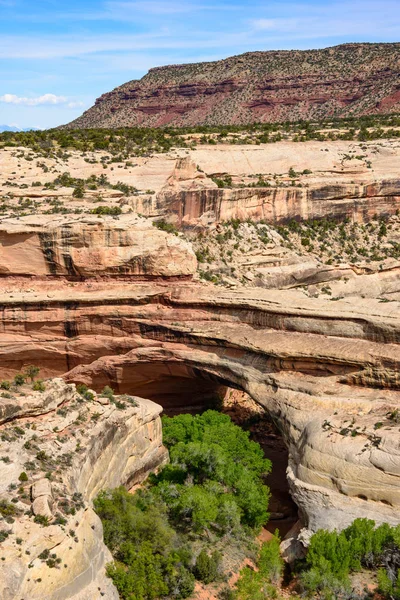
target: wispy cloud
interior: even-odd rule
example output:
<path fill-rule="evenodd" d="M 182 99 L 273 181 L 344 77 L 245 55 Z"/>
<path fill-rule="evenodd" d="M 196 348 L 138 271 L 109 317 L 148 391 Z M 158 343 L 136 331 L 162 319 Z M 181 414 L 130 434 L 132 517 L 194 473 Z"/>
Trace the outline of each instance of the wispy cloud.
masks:
<path fill-rule="evenodd" d="M 54 94 L 48 93 L 37 97 L 22 97 L 12 94 L 5 94 L 0 97 L 0 102 L 9 104 L 33 107 L 35 106 L 52 105 L 65 105 L 70 108 L 75 108 L 82 107 L 84 104 L 78 101 L 69 101 L 67 97 L 63 96 L 58 96 Z"/>
<path fill-rule="evenodd" d="M 159 18 L 167 19 L 182 15 L 189 17 L 197 13 L 226 13 L 243 11 L 243 6 L 232 3 L 223 3 L 170 2 L 162 0 L 109 0 L 97 5 L 95 9 L 88 10 L 84 3 L 78 10 L 73 8 L 69 11 L 63 7 L 59 10 L 41 12 L 37 11 L 28 11 L 14 15 L 17 21 L 29 21 L 37 23 L 45 23 L 65 21 L 74 22 L 83 22 L 97 21 L 129 23 L 152 22 Z M 2 1 L 7 2 L 13 0 L 0 0 L 0 7 Z"/>
<path fill-rule="evenodd" d="M 105 3 L 106 9 L 112 13 L 117 12 L 122 14 L 143 12 L 148 13 L 154 16 L 159 15 L 172 15 L 182 13 L 190 13 L 203 10 L 208 10 L 213 9 L 212 5 L 205 5 L 186 2 L 166 2 L 155 0 L 151 0 L 147 1 L 118 1 Z"/>

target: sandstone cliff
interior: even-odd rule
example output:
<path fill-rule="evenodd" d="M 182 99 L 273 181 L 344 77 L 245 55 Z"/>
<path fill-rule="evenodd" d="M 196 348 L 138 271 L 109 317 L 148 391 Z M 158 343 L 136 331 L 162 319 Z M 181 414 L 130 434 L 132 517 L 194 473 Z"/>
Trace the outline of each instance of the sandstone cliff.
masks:
<path fill-rule="evenodd" d="M 42 219 L 22 222 L 29 224 L 31 233 L 25 248 L 31 243 L 34 260 L 38 260 L 33 247 L 49 245 L 50 254 L 54 227 L 59 229 L 62 239 L 55 241 L 60 247 L 53 270 L 61 275 L 67 268 L 61 254 L 66 254 L 76 265 L 77 271 L 86 269 L 82 265 L 94 257 L 85 256 L 85 244 L 96 242 L 104 256 L 99 257 L 99 272 L 140 274 L 151 259 L 150 250 L 156 252 L 159 243 L 161 264 L 165 265 L 168 256 L 182 263 L 176 254 L 183 245 L 159 232 L 151 232 L 150 225 L 131 213 L 153 218 L 164 218 L 184 228 L 204 227 L 233 218 L 280 224 L 291 220 L 333 218 L 340 220 L 350 219 L 360 223 L 370 220 L 374 215 L 383 216 L 393 215 L 400 207 L 400 148 L 395 140 L 352 142 L 340 140 L 299 142 L 287 141 L 271 144 L 219 143 L 211 146 L 202 144 L 193 149 L 177 148 L 166 153 L 134 158 L 134 162 L 112 157 L 106 152 L 92 152 L 86 156 L 74 151 L 62 158 L 45 158 L 35 164 L 26 148 L 5 148 L 0 150 L 0 168 L 3 176 L 0 180 L 1 211 L 7 221 L 5 228 L 11 228 L 7 218 L 45 213 Z M 85 183 L 82 199 L 73 196 L 74 184 L 67 187 L 55 182 L 56 175 Z M 93 216 L 90 212 L 103 208 L 122 212 L 121 218 Z M 114 231 L 109 240 L 99 238 L 109 226 Z M 154 241 L 147 251 L 141 240 L 148 237 Z M 15 221 L 12 229 L 17 230 L 21 221 Z M 8 244 L 10 258 L 15 246 Z M 165 241 L 170 247 L 161 248 Z M 32 236 L 36 226 L 37 237 Z M 136 233 L 127 233 L 129 227 Z"/>
<path fill-rule="evenodd" d="M 4 600 L 23 598 L 42 600 L 117 600 L 118 595 L 110 580 L 105 577 L 105 564 L 113 560 L 103 541 L 101 522 L 91 507 L 91 500 L 102 489 L 123 484 L 129 486 L 139 482 L 166 460 L 167 454 L 162 445 L 160 415 L 161 407 L 148 400 L 130 397 L 110 399 L 93 394 L 91 401 L 77 393 L 73 385 L 65 384 L 60 378 L 46 382 L 46 391 L 33 392 L 25 385 L 2 395 L 0 399 L 0 453 L 4 457 L 0 464 L 0 529 L 3 560 L 0 565 L 0 597 Z"/>
<path fill-rule="evenodd" d="M 98 98 L 94 106 L 66 127 L 73 128 L 140 126 L 144 127 L 241 124 L 259 122 L 320 119 L 327 116 L 344 116 L 399 111 L 400 93 L 398 85 L 400 44 L 346 44 L 321 50 L 253 52 L 214 62 L 171 66 L 152 69 L 141 80 L 129 82 Z"/>
<path fill-rule="evenodd" d="M 9 179 L 2 183 L 6 215 L 0 222 L 0 379 L 11 379 L 29 364 L 38 364 L 43 377 L 63 376 L 66 386 L 58 378 L 41 393 L 26 389 L 0 393 L 1 471 L 0 499 L 15 500 L 17 519 L 4 523 L 5 564 L 1 564 L 4 598 L 96 600 L 104 590 L 111 600 L 115 591 L 104 577 L 104 564 L 110 559 L 102 543 L 100 524 L 90 508 L 91 498 L 103 487 L 136 482 L 166 458 L 160 443 L 159 405 L 174 411 L 201 408 L 207 400 L 231 387 L 244 391 L 266 410 L 281 431 L 289 452 L 288 478 L 306 536 L 320 527 L 342 528 L 359 515 L 393 523 L 399 523 L 400 446 L 398 437 L 400 401 L 399 218 L 398 150 L 395 144 L 367 144 L 360 159 L 359 149 L 342 142 L 302 145 L 286 142 L 273 147 L 197 148 L 137 159 L 139 163 L 125 168 L 128 187 L 150 179 L 155 189 L 130 194 L 107 187 L 107 201 L 121 202 L 120 215 L 101 217 L 82 212 L 98 204 L 94 194 L 76 200 L 70 187 L 51 190 L 53 174 L 46 173 L 49 185 L 19 188 L 11 177 L 22 156 L 7 150 L 2 154 Z M 237 266 L 239 273 L 232 290 L 202 282 L 196 277 L 196 255 L 182 233 L 169 234 L 129 211 L 172 220 L 222 249 L 214 266 L 225 270 Z M 231 218 L 277 221 L 321 216 L 360 222 L 340 225 L 337 239 L 321 229 L 313 238 L 314 249 L 303 245 L 301 228 L 297 245 L 284 237 L 286 229 L 263 223 L 232 222 L 229 226 L 218 222 Z M 84 383 L 99 391 L 107 384 L 128 397 L 119 404 L 100 397 L 79 398 L 70 383 Z M 71 162 L 75 178 L 103 172 L 100 161 L 88 163 L 76 155 Z M 15 208 L 29 192 L 44 203 L 25 216 Z M 337 245 L 346 246 L 349 258 L 360 249 L 364 263 L 339 261 Z M 74 216 L 48 213 L 63 197 Z M 57 518 L 55 510 L 62 515 L 58 522 L 44 528 L 34 517 Z M 373 212 L 391 218 L 365 225 Z M 331 244 L 335 247 L 331 264 L 322 261 Z M 294 185 L 288 172 L 291 166 L 300 172 Z M 217 180 L 230 177 L 232 185 L 219 188 Z M 268 289 L 257 289 L 254 271 L 261 273 L 258 283 Z M 255 186 L 260 173 L 269 185 Z M 384 258 L 371 256 L 385 246 Z M 29 482 L 18 480 L 25 469 Z M 322 285 L 331 281 L 330 296 Z M 224 248 L 225 234 L 231 246 Z"/>
<path fill-rule="evenodd" d="M 102 276 L 124 276 L 138 278 L 177 277 L 191 277 L 196 270 L 196 261 L 193 251 L 187 242 L 154 228 L 148 221 L 134 217 L 127 217 L 120 221 L 110 217 L 87 216 L 83 217 L 34 217 L 15 219 L 5 219 L 0 224 L 0 276 L 26 275 L 39 277 L 54 276 L 64 276 L 74 279 Z"/>
<path fill-rule="evenodd" d="M 299 220 L 331 218 L 339 220 L 351 219 L 355 221 L 366 222 L 376 215 L 386 216 L 395 214 L 400 208 L 400 181 L 397 177 L 370 181 L 359 170 L 354 172 L 354 165 L 350 166 L 347 173 L 344 167 L 333 165 L 334 172 L 322 177 L 304 177 L 303 184 L 291 182 L 289 177 L 280 188 L 269 184 L 257 187 L 239 182 L 250 166 L 242 163 L 253 161 L 254 173 L 259 165 L 259 159 L 268 160 L 268 152 L 257 158 L 258 151 L 248 148 L 244 156 L 240 156 L 240 150 L 225 150 L 223 157 L 215 156 L 219 164 L 213 161 L 213 152 L 206 153 L 194 152 L 192 158 L 178 159 L 173 172 L 156 196 L 156 202 L 147 207 L 147 214 L 157 213 L 167 216 L 179 226 L 207 225 L 216 222 L 223 222 L 231 219 L 263 221 L 270 223 L 283 223 L 293 219 Z M 196 169 L 195 159 L 210 172 L 216 172 L 218 168 L 234 177 L 237 183 L 221 190 L 212 179 Z M 140 200 L 132 199 L 132 205 L 139 210 Z"/>
<path fill-rule="evenodd" d="M 12 375 L 35 357 L 47 374 L 65 373 L 68 381 L 88 383 L 98 389 L 108 383 L 120 393 L 134 392 L 168 406 L 184 409 L 200 402 L 202 394 L 228 386 L 243 389 L 267 410 L 282 431 L 289 449 L 289 478 L 304 524 L 312 530 L 322 526 L 345 526 L 356 516 L 369 516 L 379 521 L 398 522 L 400 457 L 396 422 L 390 419 L 400 405 L 399 352 L 400 327 L 398 305 L 362 298 L 335 301 L 309 298 L 298 292 L 248 289 L 229 292 L 214 287 L 195 284 L 127 287 L 100 283 L 84 284 L 74 289 L 61 282 L 46 295 L 32 289 L 2 297 L 3 317 L 3 342 L 0 366 L 3 375 Z M 377 431 L 376 422 L 385 425 Z"/>

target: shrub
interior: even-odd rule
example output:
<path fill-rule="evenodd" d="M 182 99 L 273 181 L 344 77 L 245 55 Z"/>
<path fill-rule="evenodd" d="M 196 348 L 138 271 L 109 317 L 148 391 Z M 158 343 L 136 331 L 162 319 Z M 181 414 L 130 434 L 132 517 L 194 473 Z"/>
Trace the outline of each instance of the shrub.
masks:
<path fill-rule="evenodd" d="M 102 206 L 95 207 L 97 208 L 90 210 L 91 214 L 104 215 L 117 216 L 121 214 L 122 213 L 122 209 L 118 206 L 110 206 L 112 207 L 102 205 Z"/>
<path fill-rule="evenodd" d="M 245 567 L 240 571 L 240 576 L 236 584 L 239 600 L 264 600 L 269 597 L 267 588 L 267 584 L 260 573 L 255 571 L 249 567 Z"/>
<path fill-rule="evenodd" d="M 157 227 L 159 229 L 168 233 L 171 233 L 175 235 L 178 235 L 178 231 L 176 227 L 173 224 L 169 223 L 163 219 L 157 221 L 153 221 L 153 226 Z"/>
<path fill-rule="evenodd" d="M 74 189 L 73 192 L 72 196 L 75 198 L 76 198 L 80 199 L 84 197 L 84 186 L 83 182 L 79 183 L 78 183 Z"/>
<path fill-rule="evenodd" d="M 110 386 L 106 386 L 102 389 L 101 394 L 101 396 L 107 397 L 110 401 L 114 400 L 114 391 Z"/>
<path fill-rule="evenodd" d="M 204 548 L 199 554 L 196 560 L 194 570 L 194 574 L 196 578 L 206 584 L 213 582 L 218 578 L 219 572 L 222 556 L 218 551 L 215 551 L 209 556 Z"/>
<path fill-rule="evenodd" d="M 41 515 L 36 515 L 34 518 L 34 522 L 46 527 L 49 526 L 49 519 L 47 516 Z"/>
<path fill-rule="evenodd" d="M 11 383 L 8 381 L 6 380 L 4 380 L 0 382 L 0 388 L 6 390 L 10 390 L 11 386 Z"/>
<path fill-rule="evenodd" d="M 301 579 L 304 589 L 308 592 L 319 593 L 321 598 L 332 599 L 339 597 L 351 588 L 349 576 L 351 572 L 360 570 L 365 567 L 369 568 L 379 566 L 383 563 L 387 565 L 386 573 L 394 590 L 396 589 L 396 578 L 398 574 L 398 565 L 393 567 L 391 563 L 393 552 L 400 553 L 400 526 L 392 527 L 387 524 L 383 524 L 376 528 L 374 521 L 366 519 L 356 519 L 350 526 L 341 532 L 320 530 L 312 536 L 306 559 L 308 569 L 302 574 Z M 379 577 L 380 585 L 383 591 L 387 582 L 384 572 L 380 572 Z"/>
<path fill-rule="evenodd" d="M 0 501 L 0 515 L 5 518 L 15 516 L 19 514 L 19 510 L 15 507 L 15 505 L 11 503 L 4 499 Z"/>
<path fill-rule="evenodd" d="M 26 482 L 28 481 L 28 477 L 26 473 L 27 472 L 21 472 L 21 473 L 18 478 L 20 482 Z"/>
<path fill-rule="evenodd" d="M 378 591 L 382 593 L 386 598 L 390 598 L 392 600 L 400 600 L 400 572 L 399 572 L 391 578 L 388 574 L 385 569 L 379 569 L 377 575 L 378 587 Z"/>
<path fill-rule="evenodd" d="M 77 392 L 82 395 L 88 390 L 88 387 L 84 384 L 77 384 L 76 387 Z"/>
<path fill-rule="evenodd" d="M 258 567 L 261 574 L 269 581 L 273 583 L 277 583 L 281 579 L 284 566 L 284 562 L 280 554 L 280 540 L 279 533 L 276 529 L 274 537 L 270 541 L 263 543 L 260 552 L 258 562 Z"/>
<path fill-rule="evenodd" d="M 25 378 L 23 374 L 21 373 L 19 373 L 15 375 L 14 379 L 14 383 L 16 386 L 20 386 L 24 384 L 25 382 Z"/>
<path fill-rule="evenodd" d="M 35 391 L 44 392 L 46 388 L 45 384 L 42 379 L 38 379 L 38 380 L 34 382 L 32 386 L 32 390 Z"/>

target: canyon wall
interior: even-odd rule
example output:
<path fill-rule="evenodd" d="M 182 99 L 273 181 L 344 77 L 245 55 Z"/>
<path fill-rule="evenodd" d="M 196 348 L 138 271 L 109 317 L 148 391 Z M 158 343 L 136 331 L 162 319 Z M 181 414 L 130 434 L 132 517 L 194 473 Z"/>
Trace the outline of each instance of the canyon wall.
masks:
<path fill-rule="evenodd" d="M 165 216 L 181 227 L 206 226 L 232 219 L 263 221 L 280 225 L 292 219 L 299 220 L 332 218 L 341 221 L 348 219 L 357 222 L 367 222 L 376 215 L 385 216 L 396 214 L 400 208 L 400 183 L 397 150 L 393 145 L 371 143 L 361 150 L 358 144 L 344 146 L 342 142 L 336 142 L 326 145 L 319 143 L 296 144 L 284 142 L 280 144 L 261 147 L 251 146 L 199 148 L 179 157 L 163 185 L 145 203 L 141 197 L 132 197 L 129 204 L 137 211 L 147 216 Z M 230 184 L 224 185 L 224 177 L 230 177 Z M 291 168 L 296 175 L 288 176 Z"/>
<path fill-rule="evenodd" d="M 7 453 L 8 461 L 0 462 L 0 496 L 2 501 L 17 497 L 17 502 L 13 502 L 14 518 L 0 521 L 0 530 L 5 537 L 2 541 L 2 561 L 0 567 L 0 595 L 3 600 L 22 598 L 42 600 L 99 600 L 104 597 L 108 600 L 118 600 L 118 593 L 105 574 L 105 565 L 113 559 L 104 543 L 101 522 L 93 510 L 91 502 L 100 490 L 121 485 L 131 486 L 138 483 L 167 460 L 167 453 L 162 444 L 160 413 L 162 408 L 153 402 L 135 397 L 116 398 L 118 404 L 94 393 L 90 401 L 76 392 L 75 386 L 67 384 L 60 378 L 47 381 L 45 391 L 32 392 L 26 384 L 0 398 L 0 453 Z M 20 478 L 19 491 L 12 492 L 21 472 L 27 472 L 26 481 Z"/>
<path fill-rule="evenodd" d="M 263 221 L 270 223 L 283 224 L 291 220 L 323 219 L 328 216 L 339 221 L 349 219 L 358 222 L 366 222 L 376 215 L 385 216 L 396 214 L 400 208 L 400 178 L 363 185 L 349 184 L 343 183 L 303 188 L 290 187 L 278 189 L 263 187 L 256 188 L 222 189 L 212 186 L 199 189 L 176 189 L 165 188 L 157 196 L 156 210 L 161 214 L 167 215 L 179 226 L 187 226 L 210 222 L 223 222 L 231 219 Z"/>
<path fill-rule="evenodd" d="M 0 164 L 3 178 L 0 182 L 0 195 L 4 200 L 4 226 L 0 224 L 1 250 L 4 260 L 0 267 L 0 274 L 24 273 L 25 265 L 33 261 L 38 275 L 50 274 L 85 277 L 88 263 L 93 275 L 169 277 L 175 273 L 188 275 L 194 270 L 193 257 L 183 241 L 156 230 L 138 215 L 171 221 L 179 227 L 206 227 L 232 219 L 263 221 L 279 225 L 293 219 L 326 219 L 368 221 L 375 215 L 386 216 L 395 214 L 400 209 L 400 148 L 394 139 L 365 142 L 334 141 L 297 143 L 290 141 L 267 144 L 236 143 L 200 144 L 194 148 L 175 148 L 164 154 L 135 157 L 135 162 L 103 162 L 111 157 L 105 152 L 91 152 L 84 156 L 75 151 L 63 159 L 45 158 L 35 166 L 26 149 L 5 148 L 0 151 Z M 55 174 L 87 182 L 82 199 L 74 196 L 74 188 L 53 183 Z M 21 264 L 15 265 L 16 256 L 21 256 Z M 90 214 L 99 210 L 107 214 Z M 20 253 L 24 248 L 26 260 Z"/>
<path fill-rule="evenodd" d="M 373 297 L 380 280 L 396 289 L 397 275 L 363 271 L 358 288 L 356 268 L 347 297 L 309 296 L 305 290 L 281 290 L 239 287 L 235 290 L 200 282 L 196 275 L 196 256 L 184 237 L 159 230 L 141 218 L 129 214 L 112 217 L 44 217 L 40 215 L 2 220 L 0 227 L 0 333 L 0 379 L 10 379 L 33 363 L 40 367 L 42 377 L 64 377 L 45 384 L 44 393 L 27 387 L 0 394 L 0 448 L 11 460 L 1 462 L 0 499 L 11 499 L 9 484 L 16 482 L 25 468 L 30 473 L 16 504 L 18 514 L 4 541 L 6 561 L 1 564 L 4 600 L 12 600 L 16 595 L 40 600 L 99 600 L 104 591 L 113 599 L 114 590 L 104 575 L 104 565 L 110 558 L 103 544 L 101 526 L 90 505 L 93 498 L 102 488 L 123 484 L 132 486 L 165 461 L 159 418 L 161 406 L 174 412 L 194 409 L 231 387 L 244 391 L 266 410 L 281 432 L 289 453 L 287 476 L 293 498 L 299 508 L 303 540 L 319 528 L 342 528 L 359 516 L 393 524 L 399 523 L 400 493 L 400 453 L 398 416 L 400 405 L 400 305 L 390 297 Z M 179 161 L 165 186 L 170 187 L 194 185 L 185 173 L 195 169 L 190 161 Z M 99 392 L 107 384 L 119 395 L 112 399 L 100 395 L 79 396 L 72 383 L 85 384 Z M 46 549 L 62 561 L 58 569 L 48 568 Z M 43 526 L 23 510 L 51 521 L 50 527 Z M 198 175 L 196 185 L 208 184 L 206 175 Z"/>
<path fill-rule="evenodd" d="M 154 227 L 148 221 L 132 216 L 120 221 L 110 217 L 98 217 L 88 215 L 84 217 L 58 217 L 42 215 L 15 219 L 4 219 L 0 225 L 0 276 L 28 276 L 33 277 L 61 276 L 77 279 L 101 276 L 124 276 L 137 278 L 178 277 L 191 277 L 196 269 L 196 260 L 193 251 L 188 243 L 175 236 L 170 236 Z"/>
<path fill-rule="evenodd" d="M 320 527 L 344 527 L 357 516 L 369 516 L 379 521 L 398 522 L 400 500 L 398 483 L 400 474 L 400 450 L 396 423 L 388 418 L 400 404 L 399 351 L 400 322 L 396 304 L 361 298 L 336 301 L 306 298 L 300 292 L 249 289 L 232 292 L 193 283 L 127 286 L 97 282 L 69 287 L 61 282 L 44 297 L 37 290 L 2 298 L 2 349 L 0 367 L 2 375 L 9 376 L 34 358 L 48 376 L 63 372 L 67 381 L 82 382 L 100 389 L 107 383 L 120 393 L 136 393 L 167 405 L 165 390 L 171 382 L 176 392 L 173 406 L 183 409 L 192 405 L 191 382 L 199 389 L 203 380 L 206 390 L 226 385 L 244 390 L 267 410 L 282 432 L 289 449 L 289 481 L 304 524 L 313 531 Z M 385 425 L 377 431 L 376 422 Z"/>

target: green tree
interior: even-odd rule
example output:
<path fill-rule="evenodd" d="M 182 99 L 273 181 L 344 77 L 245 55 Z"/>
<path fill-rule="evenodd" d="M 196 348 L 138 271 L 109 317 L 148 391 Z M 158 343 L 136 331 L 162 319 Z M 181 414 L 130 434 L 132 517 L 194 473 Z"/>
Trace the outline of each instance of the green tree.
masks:
<path fill-rule="evenodd" d="M 25 369 L 25 374 L 31 381 L 31 383 L 33 383 L 35 378 L 39 373 L 40 371 L 39 367 L 32 365 L 28 365 Z"/>
<path fill-rule="evenodd" d="M 282 576 L 284 566 L 284 562 L 280 553 L 280 539 L 278 530 L 276 530 L 274 535 L 270 541 L 263 543 L 263 544 L 260 550 L 258 561 L 258 568 L 263 577 L 273 583 L 279 582 Z"/>

